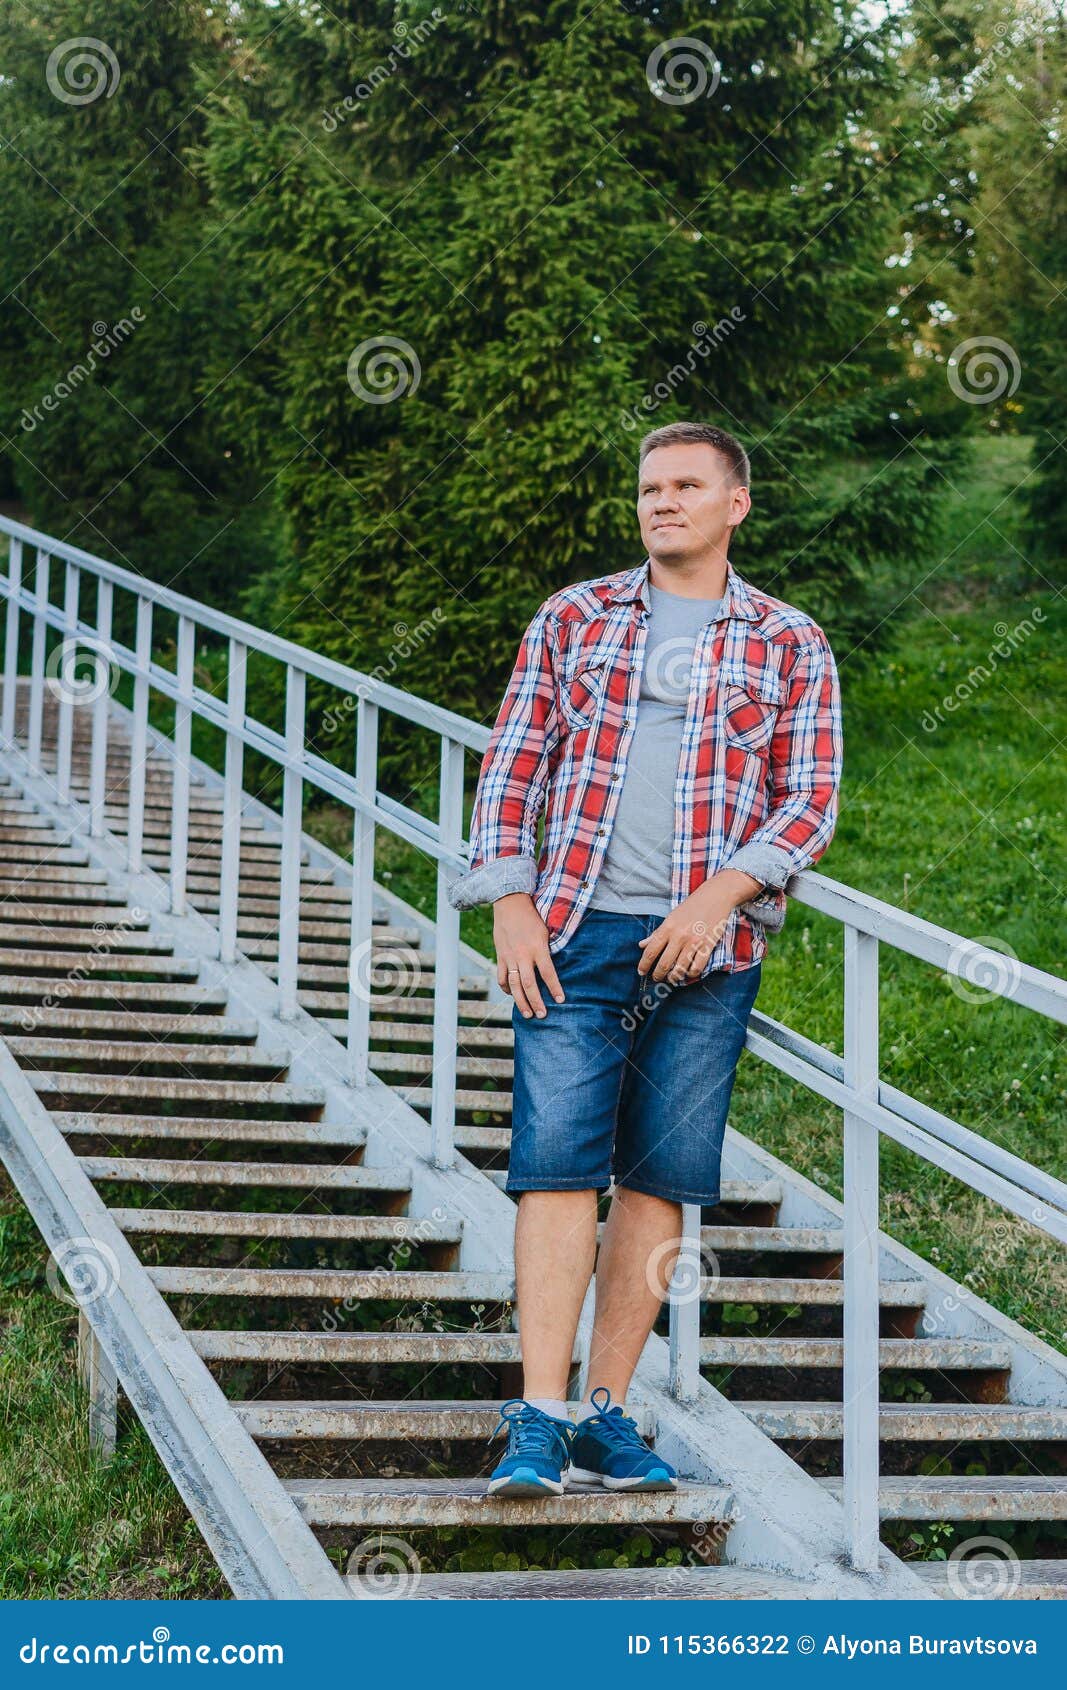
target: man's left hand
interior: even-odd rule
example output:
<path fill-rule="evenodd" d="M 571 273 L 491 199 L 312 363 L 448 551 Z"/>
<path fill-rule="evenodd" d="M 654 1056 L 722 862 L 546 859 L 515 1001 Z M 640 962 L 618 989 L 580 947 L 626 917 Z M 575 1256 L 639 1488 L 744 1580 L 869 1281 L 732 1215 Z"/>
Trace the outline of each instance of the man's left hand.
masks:
<path fill-rule="evenodd" d="M 750 876 L 733 870 L 723 870 L 710 878 L 669 914 L 650 936 L 640 941 L 643 953 L 637 971 L 658 981 L 666 979 L 673 985 L 696 979 L 702 975 L 734 909 L 761 891 L 762 883 Z"/>

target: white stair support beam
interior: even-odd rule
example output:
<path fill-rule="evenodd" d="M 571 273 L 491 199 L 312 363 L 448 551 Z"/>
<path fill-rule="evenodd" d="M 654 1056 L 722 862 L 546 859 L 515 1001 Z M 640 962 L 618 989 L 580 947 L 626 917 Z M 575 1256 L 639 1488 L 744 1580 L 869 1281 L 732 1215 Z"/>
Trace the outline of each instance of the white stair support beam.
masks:
<path fill-rule="evenodd" d="M 348 998 L 347 1060 L 349 1083 L 361 1088 L 368 1083 L 373 953 L 374 868 L 377 830 L 373 815 L 360 807 L 353 810 L 353 843 Z M 379 711 L 377 704 L 361 692 L 357 708 L 355 761 L 355 780 L 359 793 L 373 805 L 377 784 Z"/>
<path fill-rule="evenodd" d="M 92 706 L 89 799 L 91 837 L 102 837 L 105 831 L 105 801 L 108 736 L 108 718 L 112 673 L 112 650 L 111 645 L 113 598 L 113 584 L 101 575 L 98 579 L 96 611 L 94 698 Z"/>
<path fill-rule="evenodd" d="M 32 766 L 41 770 L 47 627 L 46 615 L 49 599 L 50 556 L 45 549 L 38 548 L 35 569 L 35 583 L 27 740 L 27 755 Z"/>
<path fill-rule="evenodd" d="M 700 1339 L 701 1287 L 703 1276 L 700 1230 L 702 1207 L 698 1204 L 683 1204 L 680 1248 L 668 1290 L 669 1308 L 669 1340 L 668 1387 L 671 1395 L 681 1402 L 693 1400 L 700 1392 Z"/>
<path fill-rule="evenodd" d="M 247 675 L 247 647 L 239 639 L 229 641 L 227 700 L 228 731 L 226 736 L 222 820 L 222 845 L 219 894 L 219 956 L 223 963 L 232 964 L 236 961 L 240 866 L 240 834 L 242 819 L 242 798 L 244 746 L 241 734 L 245 718 Z"/>
<path fill-rule="evenodd" d="M 13 744 L 15 736 L 19 641 L 20 606 L 19 601 L 22 578 L 22 539 L 12 534 L 9 539 L 8 574 L 5 584 L 7 603 L 6 614 L 3 704 L 0 725 L 5 743 Z"/>
<path fill-rule="evenodd" d="M 449 903 L 448 890 L 452 875 L 445 862 L 438 860 L 437 875 L 434 969 L 433 1062 L 431 1105 L 432 1161 L 436 1168 L 450 1168 L 455 1162 L 455 1101 L 457 1068 L 460 912 Z M 464 746 L 444 735 L 441 740 L 439 820 L 440 840 L 445 849 L 458 854 L 462 843 Z"/>
<path fill-rule="evenodd" d="M 95 1452 L 106 1460 L 115 1454 L 117 1443 L 118 1419 L 118 1379 L 116 1371 L 94 1330 L 90 1327 L 86 1346 L 87 1386 L 89 1401 L 89 1442 Z"/>
<path fill-rule="evenodd" d="M 172 775 L 172 802 L 170 856 L 170 906 L 172 914 L 183 914 L 187 906 L 186 888 L 188 863 L 191 733 L 195 647 L 195 623 L 188 616 L 180 616 L 178 625 L 176 677 L 178 694 L 174 707 L 174 763 Z"/>
<path fill-rule="evenodd" d="M 71 770 L 74 716 L 74 676 L 80 595 L 80 571 L 74 563 L 65 564 L 64 613 L 65 631 L 59 667 L 54 686 L 57 702 L 57 740 L 56 785 L 61 799 L 69 801 L 71 794 Z"/>
<path fill-rule="evenodd" d="M 879 1140 L 878 1129 L 846 1109 L 843 1118 L 844 1144 L 843 1470 L 844 1474 L 844 1507 L 851 1565 L 865 1573 L 877 1569 L 879 1556 L 879 1248 L 878 1244 Z M 878 971 L 878 940 L 848 925 L 844 931 L 844 1061 L 846 1085 L 865 1097 L 877 1097 L 879 1056 Z"/>
<path fill-rule="evenodd" d="M 295 1019 L 298 1007 L 297 993 L 299 958 L 300 904 L 300 865 L 302 825 L 303 779 L 301 769 L 305 746 L 306 677 L 302 669 L 290 663 L 286 672 L 285 763 L 283 781 L 282 842 L 279 888 L 278 971 L 279 1017 L 283 1020 Z"/>
<path fill-rule="evenodd" d="M 139 595 L 136 605 L 135 653 L 137 669 L 134 679 L 130 753 L 130 770 L 128 795 L 127 864 L 133 874 L 141 871 L 143 860 L 143 839 L 149 697 L 150 686 L 148 673 L 151 657 L 153 606 L 149 599 Z"/>

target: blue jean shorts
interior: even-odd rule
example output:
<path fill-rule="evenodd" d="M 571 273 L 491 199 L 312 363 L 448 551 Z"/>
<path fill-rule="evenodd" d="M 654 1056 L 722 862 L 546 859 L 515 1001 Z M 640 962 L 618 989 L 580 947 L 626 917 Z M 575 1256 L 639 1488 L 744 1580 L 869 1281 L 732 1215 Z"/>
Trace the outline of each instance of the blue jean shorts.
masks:
<path fill-rule="evenodd" d="M 638 974 L 639 942 L 661 924 L 660 916 L 588 910 L 570 939 L 553 957 L 566 1002 L 558 1005 L 542 983 L 546 1017 L 525 1019 L 513 1005 L 515 1056 L 512 1138 L 506 1191 L 604 1189 L 612 1184 L 679 1202 L 713 1204 L 719 1200 L 721 1152 L 736 1069 L 760 981 L 761 964 L 739 971 L 714 971 L 701 979 L 674 986 Z"/>

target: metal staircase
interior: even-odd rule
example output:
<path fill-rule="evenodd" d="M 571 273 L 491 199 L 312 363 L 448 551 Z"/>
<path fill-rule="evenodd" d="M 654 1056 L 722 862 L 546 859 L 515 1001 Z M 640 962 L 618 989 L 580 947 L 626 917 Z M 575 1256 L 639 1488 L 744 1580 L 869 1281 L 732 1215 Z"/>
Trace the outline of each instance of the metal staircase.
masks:
<path fill-rule="evenodd" d="M 120 1389 L 143 1421 L 238 1596 L 899 1597 L 978 1594 L 1061 1596 L 1067 1584 L 1057 1561 L 1012 1562 L 999 1590 L 968 1586 L 952 1562 L 902 1563 L 877 1541 L 877 1521 L 1051 1522 L 1067 1520 L 1067 1361 L 871 1226 L 869 1143 L 886 1130 L 1067 1239 L 1067 1189 L 939 1116 L 878 1086 L 847 1044 L 845 1063 L 757 1015 L 750 1047 L 840 1103 L 852 1138 L 849 1211 L 738 1133 L 728 1133 L 723 1204 L 687 1216 L 688 1246 L 664 1336 L 650 1339 L 629 1404 L 684 1476 L 676 1494 L 629 1496 L 579 1489 L 532 1505 L 484 1495 L 499 1402 L 520 1388 L 510 1252 L 513 1205 L 500 1189 L 509 1131 L 512 1026 L 489 962 L 463 945 L 444 897 L 432 922 L 302 831 L 302 787 L 309 781 L 353 806 L 355 863 L 373 862 L 373 827 L 384 825 L 437 855 L 443 884 L 457 858 L 463 759 L 482 731 L 346 671 L 360 722 L 355 776 L 343 778 L 304 744 L 304 673 L 326 679 L 324 661 L 5 520 L 12 533 L 0 793 L 0 1151 L 78 1302 L 93 1438 L 104 1455 L 115 1445 Z M 503 1527 L 566 1531 L 573 1566 L 559 1572 L 421 1573 L 411 1533 Z M 432 823 L 377 792 L 375 711 L 402 698 L 410 717 L 443 733 L 441 805 Z M 849 907 L 852 986 L 871 964 L 862 922 L 875 909 L 891 941 L 940 961 L 927 925 L 810 875 L 798 896 Z M 645 1527 L 683 1545 L 682 1566 L 641 1570 L 580 1565 L 583 1529 Z M 98 687 L 85 708 L 47 678 L 58 641 L 81 646 L 134 679 L 132 710 Z M 253 642 L 287 666 L 287 732 L 275 734 L 245 712 L 246 653 Z M 244 745 L 282 764 L 286 794 L 280 817 L 242 791 Z M 228 698 L 220 704 L 194 676 L 197 629 L 228 642 Z M 1022 969 L 1010 994 L 1067 1020 L 1063 982 Z M 724 1330 L 725 1304 L 775 1309 L 788 1332 L 756 1337 Z M 227 734 L 223 772 L 191 756 L 191 722 L 199 715 Z M 878 1373 L 921 1377 L 932 1401 L 878 1403 Z M 152 652 L 151 608 L 178 615 L 174 668 Z M 112 637 L 112 591 L 135 599 L 136 645 Z M 171 736 L 148 726 L 150 689 L 175 704 Z M 1000 1477 L 966 1473 L 971 1446 L 992 1448 Z M 30 622 L 30 676 L 17 680 L 20 614 Z M 80 619 L 80 577 L 95 578 L 96 621 Z M 64 604 L 51 603 L 49 562 L 65 561 Z M 33 592 L 22 586 L 23 544 L 37 547 Z M 929 1453 L 950 1454 L 960 1472 L 924 1472 Z M 323 1546 L 356 1552 L 340 1577 Z M 579 1381 L 589 1308 L 574 1357 Z"/>

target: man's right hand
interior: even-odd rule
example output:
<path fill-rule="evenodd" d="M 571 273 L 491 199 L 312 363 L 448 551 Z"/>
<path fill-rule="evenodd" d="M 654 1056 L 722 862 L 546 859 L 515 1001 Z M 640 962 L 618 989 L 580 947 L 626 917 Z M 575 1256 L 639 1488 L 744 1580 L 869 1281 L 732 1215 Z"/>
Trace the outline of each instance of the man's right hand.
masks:
<path fill-rule="evenodd" d="M 513 893 L 494 901 L 494 940 L 497 957 L 497 980 L 502 989 L 511 995 L 524 1018 L 534 1015 L 542 1019 L 547 1013 L 539 988 L 537 976 L 544 982 L 556 1002 L 563 1003 L 564 995 L 550 954 L 548 930 L 531 896 L 526 893 Z"/>

